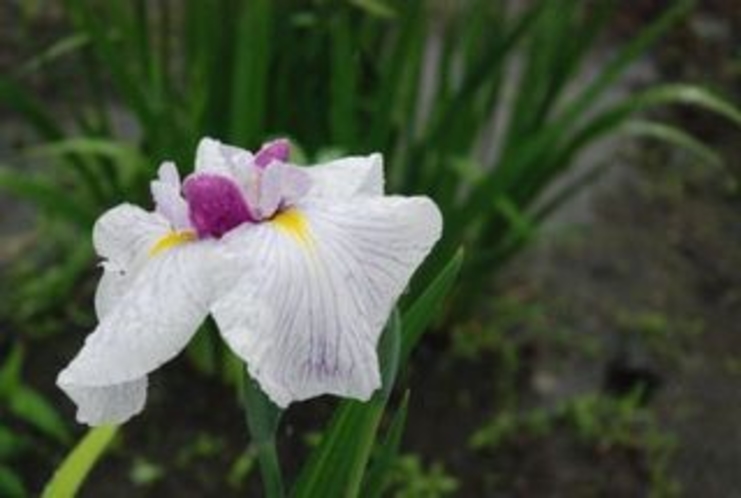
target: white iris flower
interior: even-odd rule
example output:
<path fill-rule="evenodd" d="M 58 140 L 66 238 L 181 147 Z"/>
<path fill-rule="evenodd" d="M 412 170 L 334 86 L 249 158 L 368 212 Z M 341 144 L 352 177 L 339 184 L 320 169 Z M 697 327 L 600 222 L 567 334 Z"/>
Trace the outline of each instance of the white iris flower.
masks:
<path fill-rule="evenodd" d="M 288 141 L 272 141 L 255 154 L 205 138 L 198 147 L 195 170 L 182 184 L 174 163 L 164 163 L 151 187 L 156 206 L 152 213 L 126 203 L 105 212 L 94 226 L 93 241 L 104 271 L 94 300 L 99 323 L 73 361 L 58 375 L 58 384 L 78 406 L 77 420 L 92 425 L 124 422 L 144 408 L 148 374 L 180 353 L 209 314 L 213 316 L 226 343 L 246 362 L 250 374 L 277 405 L 284 407 L 290 403 L 328 393 L 365 400 L 381 385 L 376 348 L 380 333 L 398 297 L 441 234 L 441 215 L 435 204 L 426 197 L 384 196 L 382 156 L 351 157 L 307 168 L 290 165 Z"/>

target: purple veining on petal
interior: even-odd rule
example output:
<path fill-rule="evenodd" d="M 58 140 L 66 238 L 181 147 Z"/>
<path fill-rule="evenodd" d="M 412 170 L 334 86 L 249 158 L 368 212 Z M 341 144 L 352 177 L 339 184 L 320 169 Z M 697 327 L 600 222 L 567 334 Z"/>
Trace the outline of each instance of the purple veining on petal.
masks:
<path fill-rule="evenodd" d="M 187 179 L 183 187 L 183 192 L 188 203 L 190 221 L 200 237 L 214 237 L 219 238 L 232 229 L 244 223 L 257 221 L 251 216 L 249 208 L 238 187 L 229 179 L 220 175 L 206 174 L 198 174 Z"/>
<path fill-rule="evenodd" d="M 285 139 L 278 139 L 264 144 L 255 156 L 254 161 L 257 166 L 261 168 L 267 167 L 271 162 L 275 161 L 283 163 L 288 160 L 290 153 L 290 142 Z"/>

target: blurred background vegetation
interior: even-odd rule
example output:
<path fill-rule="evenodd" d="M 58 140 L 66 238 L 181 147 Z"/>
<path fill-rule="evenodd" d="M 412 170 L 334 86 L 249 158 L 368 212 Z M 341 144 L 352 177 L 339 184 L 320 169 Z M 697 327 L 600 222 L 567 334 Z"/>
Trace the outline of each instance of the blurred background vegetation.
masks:
<path fill-rule="evenodd" d="M 0 496 L 34 496 L 80 430 L 71 423 L 71 408 L 53 388 L 53 378 L 93 323 L 91 300 L 96 274 L 89 230 L 100 212 L 124 200 L 148 206 L 148 184 L 161 160 L 173 159 L 187 172 L 197 140 L 205 134 L 252 149 L 268 137 L 289 136 L 296 147 L 295 161 L 307 164 L 350 153 L 385 153 L 388 192 L 432 195 L 445 214 L 445 237 L 413 285 L 410 302 L 462 245 L 467 253 L 462 273 L 438 323 L 401 371 L 401 385 L 412 387 L 401 450 L 379 486 L 390 496 L 730 496 L 738 487 L 734 470 L 741 461 L 741 431 L 737 423 L 741 342 L 732 336 L 740 317 L 738 180 L 741 13 L 731 2 L 570 0 L 250 0 L 109 0 L 5 0 L 0 7 L 0 193 L 0 277 Z M 132 422 L 110 456 L 93 474 L 88 496 L 239 496 L 259 494 L 254 454 L 243 451 L 244 431 L 232 394 L 233 366 L 222 344 L 206 329 L 178 362 L 153 387 L 148 413 Z M 289 411 L 279 434 L 288 476 L 315 444 L 333 404 L 322 398 Z M 391 398 L 395 407 L 406 399 L 400 388 Z"/>

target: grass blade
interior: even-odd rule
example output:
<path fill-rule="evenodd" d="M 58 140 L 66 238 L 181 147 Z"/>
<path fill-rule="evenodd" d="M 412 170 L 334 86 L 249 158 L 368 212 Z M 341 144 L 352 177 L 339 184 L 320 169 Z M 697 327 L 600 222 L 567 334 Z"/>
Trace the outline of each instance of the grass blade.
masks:
<path fill-rule="evenodd" d="M 270 63 L 272 8 L 270 0 L 254 0 L 243 7 L 235 38 L 236 46 L 233 65 L 234 69 L 232 91 L 230 137 L 233 142 L 247 146 L 257 144 L 264 125 L 267 108 L 268 71 Z"/>
<path fill-rule="evenodd" d="M 382 445 L 378 448 L 378 453 L 373 461 L 373 464 L 364 483 L 362 496 L 365 498 L 380 498 L 383 492 L 386 479 L 388 472 L 392 468 L 398 454 L 406 422 L 408 408 L 409 394 L 407 391 L 391 422 L 386 439 Z"/>
<path fill-rule="evenodd" d="M 0 496 L 8 498 L 25 498 L 29 496 L 23 483 L 18 474 L 8 467 L 0 463 Z"/>
<path fill-rule="evenodd" d="M 459 249 L 420 296 L 408 309 L 404 314 L 403 319 L 404 326 L 400 357 L 401 364 L 405 364 L 406 360 L 432 320 L 436 317 L 436 310 L 439 310 L 452 288 L 461 269 L 464 257 L 463 249 Z"/>
<path fill-rule="evenodd" d="M 67 457 L 55 473 L 42 494 L 42 498 L 74 498 L 82 484 L 96 463 L 100 459 L 118 431 L 119 426 L 102 426 L 91 429 Z"/>
<path fill-rule="evenodd" d="M 331 99 L 330 118 L 333 144 L 340 144 L 352 150 L 355 144 L 356 130 L 355 98 L 357 91 L 357 62 L 354 56 L 350 20 L 346 12 L 340 11 L 332 22 L 331 32 L 332 40 L 332 56 Z"/>
<path fill-rule="evenodd" d="M 684 149 L 698 157 L 701 161 L 714 166 L 719 166 L 723 163 L 721 156 L 714 150 L 701 142 L 691 135 L 677 127 L 663 123 L 641 120 L 631 120 L 624 125 L 622 131 L 629 135 L 650 138 Z"/>
<path fill-rule="evenodd" d="M 282 410 L 274 404 L 260 388 L 254 380 L 250 378 L 245 368 L 242 384 L 242 398 L 253 445 L 256 450 L 265 489 L 265 497 L 270 498 L 280 498 L 285 495 L 281 470 L 276 447 L 275 435 L 280 422 Z"/>

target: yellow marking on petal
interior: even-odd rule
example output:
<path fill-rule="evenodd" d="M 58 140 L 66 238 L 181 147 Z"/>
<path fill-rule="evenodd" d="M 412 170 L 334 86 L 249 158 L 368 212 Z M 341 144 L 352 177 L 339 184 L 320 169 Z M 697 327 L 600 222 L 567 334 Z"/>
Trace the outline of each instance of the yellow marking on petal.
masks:
<path fill-rule="evenodd" d="M 165 251 L 182 244 L 196 240 L 196 236 L 195 232 L 188 230 L 181 231 L 172 231 L 161 237 L 149 250 L 149 256 L 153 257 Z"/>
<path fill-rule="evenodd" d="M 283 233 L 293 238 L 302 246 L 311 246 L 311 240 L 305 216 L 297 209 L 292 208 L 280 213 L 272 219 L 272 223 Z"/>

